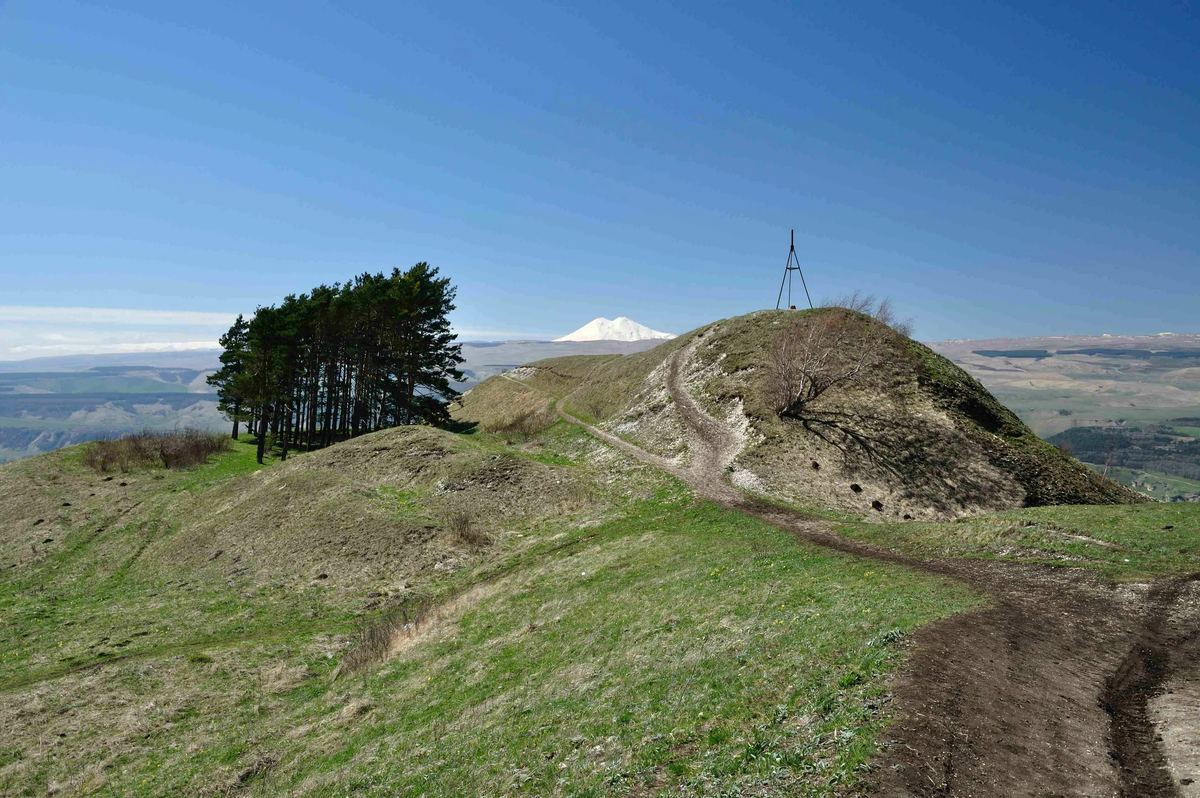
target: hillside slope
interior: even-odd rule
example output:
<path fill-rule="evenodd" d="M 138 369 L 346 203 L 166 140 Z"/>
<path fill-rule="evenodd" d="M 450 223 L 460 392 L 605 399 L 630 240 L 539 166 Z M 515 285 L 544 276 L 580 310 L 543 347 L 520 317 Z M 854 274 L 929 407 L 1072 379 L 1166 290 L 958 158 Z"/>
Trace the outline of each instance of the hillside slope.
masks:
<path fill-rule="evenodd" d="M 771 407 L 768 383 L 771 340 L 787 325 L 812 323 L 824 314 L 844 314 L 851 323 L 874 324 L 838 308 L 813 311 L 764 311 L 711 324 L 642 353 L 616 358 L 541 361 L 477 387 L 455 412 L 459 418 L 499 424 L 507 412 L 515 419 L 526 406 L 548 407 L 546 396 L 568 396 L 564 410 L 684 467 L 694 458 L 698 442 L 689 434 L 672 397 L 671 376 L 732 434 L 739 445 L 727 468 L 734 485 L 808 508 L 926 519 L 938 519 L 1027 506 L 1140 502 L 1138 495 L 1102 477 L 1045 443 L 965 372 L 921 344 L 887 330 L 881 362 L 863 380 L 829 390 L 803 419 L 781 419 Z"/>
<path fill-rule="evenodd" d="M 75 448 L 0 467 L 0 755 L 0 794 L 220 795 L 602 795 L 619 789 L 645 794 L 703 783 L 736 793 L 761 786 L 829 795 L 856 780 L 884 722 L 885 677 L 902 657 L 892 643 L 919 625 L 976 604 L 969 590 L 946 580 L 797 543 L 790 533 L 699 499 L 685 485 L 560 422 L 535 434 L 456 434 L 428 428 L 389 429 L 258 468 L 249 443 L 192 472 L 150 470 L 101 475 L 85 469 Z"/>
<path fill-rule="evenodd" d="M 734 491 L 771 473 L 747 455 L 768 442 L 752 412 L 753 392 L 722 401 L 707 389 L 754 373 L 704 366 L 731 360 L 712 327 L 655 351 L 619 358 L 564 358 L 481 384 L 455 412 L 466 435 L 426 428 L 385 430 L 259 468 L 249 444 L 189 473 L 156 469 L 104 476 L 86 470 L 76 449 L 0 467 L 0 778 L 2 794 L 261 795 L 849 795 L 881 777 L 880 794 L 1042 795 L 1050 778 L 1072 797 L 1106 794 L 1162 764 L 1149 720 L 1132 700 L 1148 695 L 1139 681 L 1104 682 L 1115 669 L 1136 675 L 1149 640 L 1171 654 L 1159 681 L 1184 679 L 1186 654 L 1139 619 L 1178 618 L 1200 531 L 1195 514 L 1175 505 L 1033 509 L 957 523 L 834 524 Z M 662 454 L 649 454 L 606 432 L 557 419 L 560 406 L 648 442 Z M 1150 592 L 1111 585 L 1105 579 L 1167 574 Z M 1136 744 L 1104 748 L 1110 726 L 1128 719 Z M 870 771 L 879 736 L 893 719 L 882 761 Z M 1121 757 L 1144 765 L 1129 778 L 1111 766 Z M 1111 716 L 1095 698 L 1101 685 L 1121 709 Z M 1023 747 L 995 734 L 997 728 L 1021 728 Z M 647 408 L 641 415 L 626 411 L 631 396 Z"/>

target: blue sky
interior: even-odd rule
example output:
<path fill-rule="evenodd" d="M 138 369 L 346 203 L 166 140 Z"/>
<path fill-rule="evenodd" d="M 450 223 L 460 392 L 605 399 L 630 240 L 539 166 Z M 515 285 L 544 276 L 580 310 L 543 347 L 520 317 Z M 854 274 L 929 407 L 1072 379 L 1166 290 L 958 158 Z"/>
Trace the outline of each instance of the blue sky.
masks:
<path fill-rule="evenodd" d="M 573 9 L 551 3 L 77 3 L 0 1 L 0 359 L 210 341 L 223 317 L 323 283 L 428 259 L 460 286 L 455 322 L 465 338 L 560 336 L 597 316 L 628 316 L 655 329 L 682 332 L 717 318 L 774 305 L 792 227 L 807 278 L 816 298 L 858 288 L 892 296 L 923 338 L 1200 331 L 1200 6 L 1194 3 L 589 3 Z"/>

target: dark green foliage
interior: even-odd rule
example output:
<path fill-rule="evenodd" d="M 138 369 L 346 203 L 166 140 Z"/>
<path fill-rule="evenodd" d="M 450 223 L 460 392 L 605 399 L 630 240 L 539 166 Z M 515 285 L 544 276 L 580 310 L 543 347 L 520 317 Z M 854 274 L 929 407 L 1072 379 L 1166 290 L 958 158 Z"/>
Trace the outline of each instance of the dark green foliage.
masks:
<path fill-rule="evenodd" d="M 404 272 L 396 269 L 389 275 L 364 273 L 346 284 L 322 285 L 305 294 L 286 296 L 280 306 L 260 307 L 248 325 L 240 319 L 223 339 L 225 367 L 209 381 L 221 388 L 222 409 L 236 420 L 244 412 L 258 440 L 260 462 L 269 441 L 281 446 L 284 459 L 291 448 L 309 449 L 386 427 L 421 423 L 443 425 L 450 421 L 446 405 L 457 396 L 450 383 L 463 379 L 456 366 L 463 361 L 447 317 L 454 308 L 455 288 L 424 261 Z"/>
<path fill-rule="evenodd" d="M 918 342 L 909 341 L 908 346 L 916 367 L 918 384 L 943 410 L 968 423 L 963 426 L 986 451 L 991 462 L 1011 474 L 1026 491 L 1026 507 L 1063 504 L 1125 504 L 1145 501 L 1144 497 L 1092 471 L 1052 445 L 1041 439 L 979 383 L 956 365 Z"/>
<path fill-rule="evenodd" d="M 1169 427 L 1147 428 L 1075 427 L 1053 436 L 1048 440 L 1056 445 L 1068 443 L 1077 458 L 1084 462 L 1142 471 L 1153 471 L 1200 481 L 1200 439 L 1180 437 Z"/>
<path fill-rule="evenodd" d="M 239 314 L 233 325 L 218 341 L 224 350 L 219 358 L 223 365 L 221 369 L 207 378 L 207 383 L 217 388 L 220 410 L 232 420 L 233 425 L 231 438 L 237 440 L 239 423 L 245 419 L 241 411 L 242 407 L 241 389 L 238 383 L 244 371 L 247 352 L 249 324 L 245 321 L 243 315 Z"/>

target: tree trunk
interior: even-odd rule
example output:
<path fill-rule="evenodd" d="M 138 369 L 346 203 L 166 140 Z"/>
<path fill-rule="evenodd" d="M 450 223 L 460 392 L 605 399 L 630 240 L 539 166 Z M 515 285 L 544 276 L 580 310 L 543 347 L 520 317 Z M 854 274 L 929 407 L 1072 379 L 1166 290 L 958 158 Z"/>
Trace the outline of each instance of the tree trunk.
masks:
<path fill-rule="evenodd" d="M 286 415 L 283 422 L 282 447 L 281 461 L 286 461 L 289 447 L 289 440 L 291 436 L 293 427 L 292 418 L 293 420 L 293 410 L 289 407 L 286 412 Z"/>
<path fill-rule="evenodd" d="M 258 430 L 257 449 L 257 463 L 261 465 L 264 461 L 264 455 L 269 414 L 269 406 L 264 406 L 261 410 Z"/>

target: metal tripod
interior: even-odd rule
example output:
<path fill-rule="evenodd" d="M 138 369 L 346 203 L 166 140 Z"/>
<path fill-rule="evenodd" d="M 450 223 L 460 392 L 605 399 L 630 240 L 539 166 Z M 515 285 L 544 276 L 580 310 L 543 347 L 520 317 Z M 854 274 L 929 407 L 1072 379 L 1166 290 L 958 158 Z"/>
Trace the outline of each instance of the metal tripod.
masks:
<path fill-rule="evenodd" d="M 782 298 L 785 283 L 788 290 L 788 309 L 795 309 L 791 302 L 792 286 L 792 271 L 799 272 L 807 300 L 811 309 L 813 307 L 795 249 L 794 242 L 794 228 L 791 232 L 791 245 L 783 279 L 780 290 L 776 308 L 778 311 Z"/>

